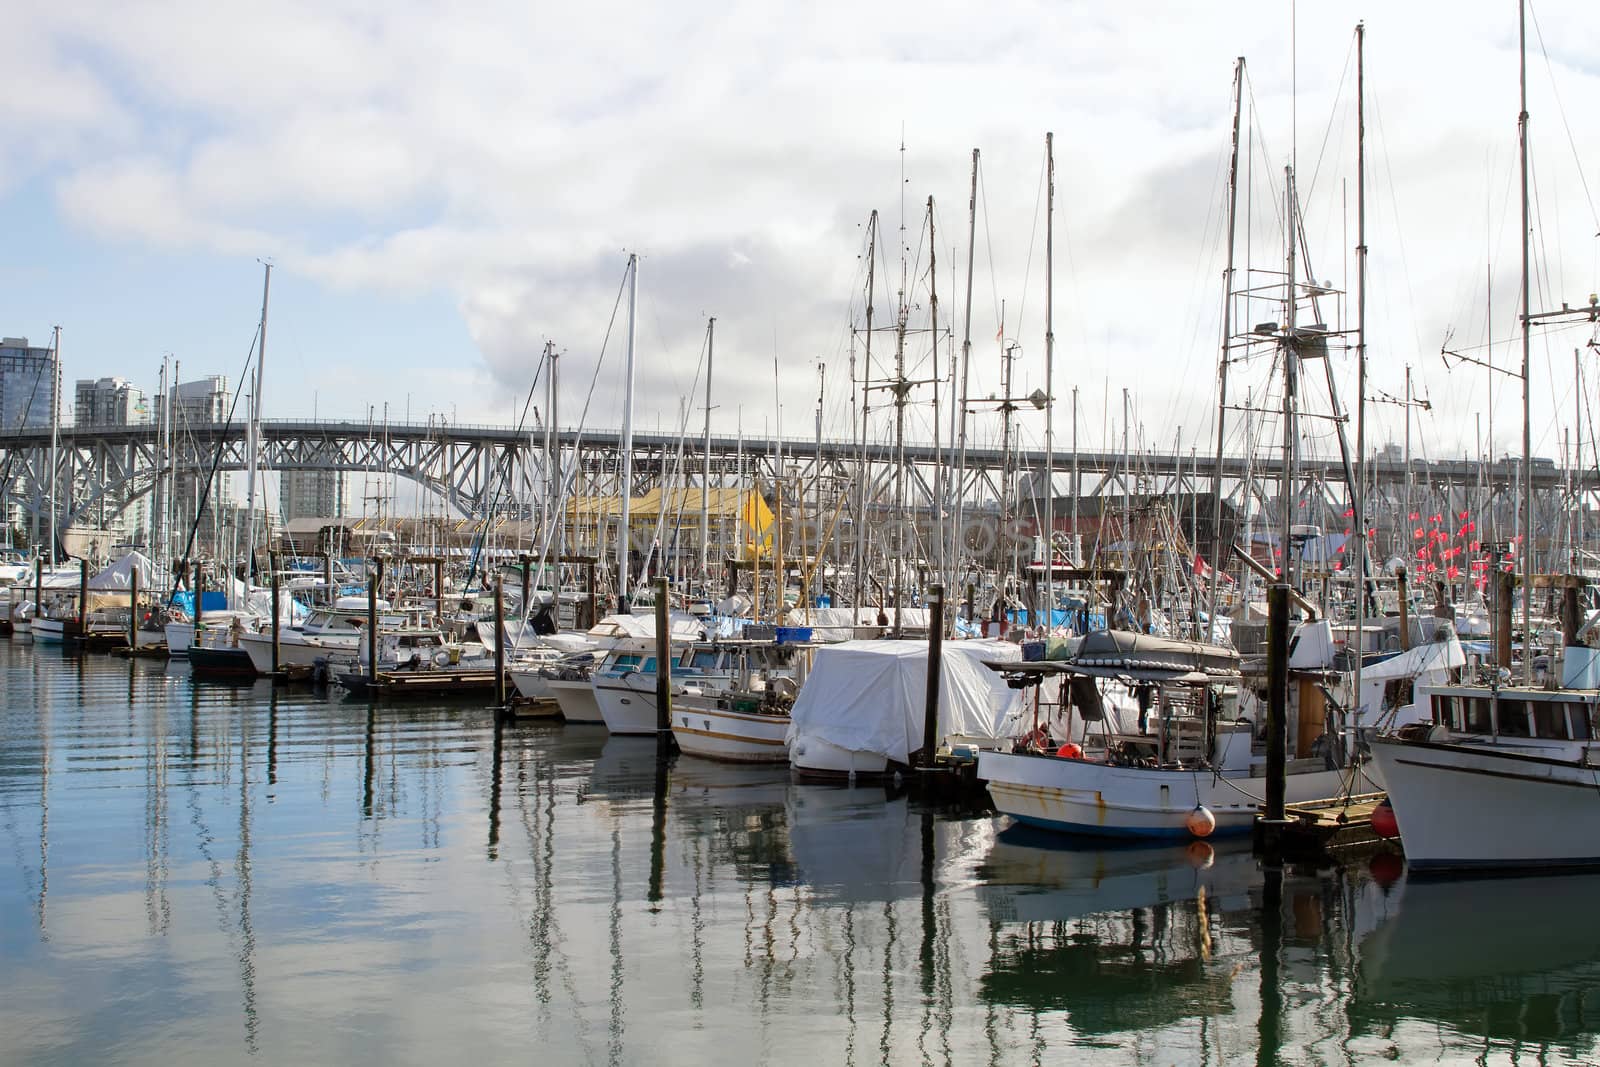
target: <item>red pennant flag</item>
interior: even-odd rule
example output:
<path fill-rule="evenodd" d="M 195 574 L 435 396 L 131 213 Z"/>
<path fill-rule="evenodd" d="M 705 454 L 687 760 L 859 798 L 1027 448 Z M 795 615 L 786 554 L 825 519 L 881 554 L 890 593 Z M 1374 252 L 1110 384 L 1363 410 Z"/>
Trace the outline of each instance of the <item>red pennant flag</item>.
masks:
<path fill-rule="evenodd" d="M 1460 519 L 1465 520 L 1469 517 L 1469 511 L 1461 511 L 1458 516 Z"/>
<path fill-rule="evenodd" d="M 1343 516 L 1348 518 L 1354 516 L 1354 508 L 1350 508 L 1343 511 Z"/>
<path fill-rule="evenodd" d="M 1423 539 L 1427 532 L 1422 528 L 1419 527 L 1414 530 L 1414 539 Z"/>
<path fill-rule="evenodd" d="M 1461 573 L 1459 567 L 1452 565 L 1447 570 L 1447 578 L 1451 579 L 1455 579 L 1459 577 Z"/>
<path fill-rule="evenodd" d="M 1412 521 L 1416 521 L 1420 519 L 1420 514 L 1417 512 L 1411 512 L 1409 515 L 1409 519 Z"/>

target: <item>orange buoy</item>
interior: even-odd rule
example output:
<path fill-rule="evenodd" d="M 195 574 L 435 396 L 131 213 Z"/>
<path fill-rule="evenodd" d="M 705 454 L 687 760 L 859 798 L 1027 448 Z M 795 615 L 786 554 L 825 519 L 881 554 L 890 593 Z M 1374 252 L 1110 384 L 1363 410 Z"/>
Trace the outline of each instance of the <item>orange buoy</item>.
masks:
<path fill-rule="evenodd" d="M 1185 851 L 1187 859 L 1195 869 L 1202 870 L 1210 868 L 1214 862 L 1214 848 L 1205 840 L 1196 840 L 1189 843 Z"/>
<path fill-rule="evenodd" d="M 1084 755 L 1082 747 L 1076 743 L 1068 742 L 1061 745 L 1054 754 L 1058 757 L 1070 759 L 1082 759 Z"/>
<path fill-rule="evenodd" d="M 1205 806 L 1197 804 L 1188 816 L 1185 825 L 1187 830 L 1194 836 L 1198 838 L 1208 837 L 1216 829 L 1216 818 Z"/>
<path fill-rule="evenodd" d="M 1370 820 L 1371 829 L 1381 837 L 1392 839 L 1400 835 L 1396 814 L 1389 800 L 1387 798 L 1374 808 Z"/>

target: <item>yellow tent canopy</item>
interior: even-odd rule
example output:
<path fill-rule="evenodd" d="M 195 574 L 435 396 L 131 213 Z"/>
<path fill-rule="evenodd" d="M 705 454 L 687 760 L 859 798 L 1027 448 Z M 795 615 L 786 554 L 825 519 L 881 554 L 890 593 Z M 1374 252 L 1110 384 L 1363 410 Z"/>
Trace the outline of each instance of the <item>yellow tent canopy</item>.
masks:
<path fill-rule="evenodd" d="M 741 522 L 740 537 L 758 537 L 764 542 L 770 539 L 774 514 L 760 495 L 752 490 L 713 488 L 705 496 L 705 506 L 712 519 L 736 519 Z M 702 506 L 702 489 L 685 487 L 670 490 L 654 489 L 643 496 L 631 498 L 629 502 L 630 524 L 658 521 L 664 510 L 669 518 L 691 519 L 698 516 Z M 580 496 L 568 499 L 566 511 L 569 521 L 617 518 L 620 514 L 620 498 L 607 496 Z"/>

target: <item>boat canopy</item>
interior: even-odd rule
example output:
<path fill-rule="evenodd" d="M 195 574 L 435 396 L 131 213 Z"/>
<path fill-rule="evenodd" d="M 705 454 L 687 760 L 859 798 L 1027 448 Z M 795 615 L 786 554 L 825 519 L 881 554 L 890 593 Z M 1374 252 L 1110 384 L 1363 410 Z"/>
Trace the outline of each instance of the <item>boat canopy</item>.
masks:
<path fill-rule="evenodd" d="M 922 744 L 927 691 L 928 645 L 917 641 L 872 640 L 843 642 L 818 648 L 810 671 L 791 712 L 790 743 L 801 733 L 848 751 L 873 754 L 904 764 Z M 952 735 L 999 741 L 1007 715 L 1021 705 L 1022 694 L 984 664 L 1020 657 L 1020 648 L 1009 641 L 963 640 L 942 645 L 938 729 L 941 737 Z"/>

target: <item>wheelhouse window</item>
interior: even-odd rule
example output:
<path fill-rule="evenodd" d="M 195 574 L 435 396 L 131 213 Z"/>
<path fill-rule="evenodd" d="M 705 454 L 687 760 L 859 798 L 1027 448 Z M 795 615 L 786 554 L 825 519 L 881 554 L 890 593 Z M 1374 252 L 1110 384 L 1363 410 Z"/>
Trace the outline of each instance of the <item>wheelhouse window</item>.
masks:
<path fill-rule="evenodd" d="M 1489 698 L 1459 698 L 1464 707 L 1464 729 L 1471 733 L 1490 734 L 1493 729 L 1493 724 Z"/>
<path fill-rule="evenodd" d="M 1436 724 L 1442 725 L 1454 730 L 1459 730 L 1463 728 L 1461 717 L 1460 705 L 1465 700 L 1447 695 L 1434 695 L 1433 700 L 1433 719 Z"/>
<path fill-rule="evenodd" d="M 1514 737 L 1531 737 L 1528 703 L 1522 700 L 1512 700 L 1502 699 L 1498 702 L 1497 731 L 1501 736 Z"/>
<path fill-rule="evenodd" d="M 1567 709 L 1571 740 L 1590 740 L 1593 736 L 1588 705 L 1573 702 L 1567 704 Z"/>
<path fill-rule="evenodd" d="M 713 650 L 699 650 L 694 653 L 688 666 L 701 670 L 711 670 L 717 666 L 718 653 Z"/>
<path fill-rule="evenodd" d="M 1533 714 L 1533 736 L 1542 739 L 1564 740 L 1568 739 L 1567 724 L 1566 701 L 1530 701 Z"/>

